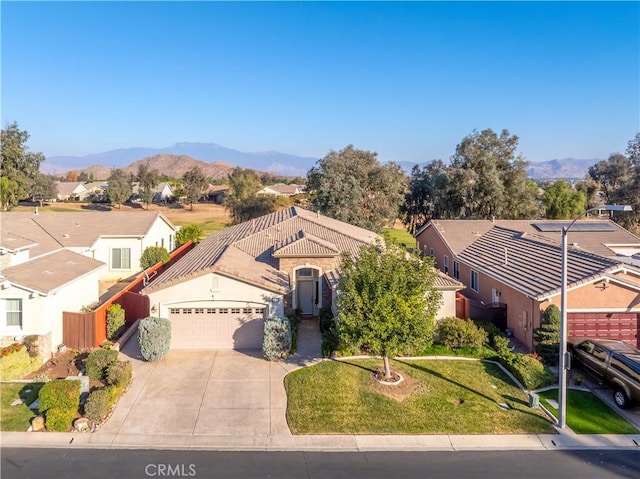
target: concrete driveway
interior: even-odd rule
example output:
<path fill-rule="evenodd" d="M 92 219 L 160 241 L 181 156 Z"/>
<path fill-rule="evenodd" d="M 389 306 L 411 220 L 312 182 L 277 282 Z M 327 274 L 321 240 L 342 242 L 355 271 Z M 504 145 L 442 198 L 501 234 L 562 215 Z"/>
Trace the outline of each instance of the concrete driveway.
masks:
<path fill-rule="evenodd" d="M 134 375 L 133 384 L 120 400 L 112 416 L 99 432 L 132 438 L 158 435 L 191 436 L 189 444 L 206 443 L 211 436 L 231 436 L 245 443 L 249 436 L 260 442 L 267 436 L 291 436 L 286 420 L 286 394 L 283 382 L 284 376 L 293 370 L 316 361 L 320 350 L 319 333 L 315 335 L 315 325 L 304 325 L 309 334 L 301 334 L 300 355 L 296 355 L 288 362 L 270 362 L 263 359 L 259 351 L 171 351 L 158 362 L 148 363 L 142 360 L 135 336 L 127 342 L 120 354 L 121 358 L 132 360 Z"/>

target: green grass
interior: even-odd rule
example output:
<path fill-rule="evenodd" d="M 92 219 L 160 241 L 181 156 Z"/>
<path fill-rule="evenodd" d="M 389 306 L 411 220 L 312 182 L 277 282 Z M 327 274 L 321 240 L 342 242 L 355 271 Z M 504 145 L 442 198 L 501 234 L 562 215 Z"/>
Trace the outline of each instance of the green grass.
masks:
<path fill-rule="evenodd" d="M 591 392 L 569 389 L 567 395 L 567 412 L 566 421 L 568 426 L 577 434 L 638 434 L 638 430 L 610 407 Z M 558 411 L 545 400 L 549 399 L 558 400 L 558 389 L 552 389 L 538 393 L 544 406 L 557 417 Z"/>
<path fill-rule="evenodd" d="M 44 383 L 0 383 L 0 430 L 5 431 L 26 431 L 30 425 L 30 421 L 36 414 L 27 407 L 38 397 L 38 392 Z M 11 403 L 19 397 L 25 401 L 21 404 L 16 406 L 11 406 Z M 32 390 L 26 393 L 27 388 Z"/>
<path fill-rule="evenodd" d="M 398 242 L 400 245 L 404 245 L 408 248 L 414 248 L 416 243 L 415 238 L 407 231 L 403 229 L 402 230 L 393 228 L 384 228 L 383 232 L 388 234 L 391 238 Z"/>
<path fill-rule="evenodd" d="M 393 391 L 394 386 L 381 386 L 372 378 L 372 371 L 382 366 L 382 360 L 324 361 L 314 366 L 294 371 L 285 378 L 287 394 L 287 421 L 294 434 L 496 434 L 519 433 L 554 433 L 551 422 L 539 409 L 529 409 L 526 394 L 517 388 L 497 366 L 488 363 L 445 360 L 391 361 L 392 369 L 400 371 L 407 379 L 404 385 L 413 385 L 404 398 L 392 398 L 380 391 Z M 508 403 L 513 409 L 503 411 L 497 403 Z"/>
<path fill-rule="evenodd" d="M 209 221 L 199 222 L 195 223 L 199 225 L 202 229 L 203 233 L 201 239 L 207 238 L 210 234 L 221 230 L 227 228 L 229 224 L 215 220 L 211 220 Z M 174 221 L 174 224 L 178 226 L 186 226 L 195 222 Z"/>

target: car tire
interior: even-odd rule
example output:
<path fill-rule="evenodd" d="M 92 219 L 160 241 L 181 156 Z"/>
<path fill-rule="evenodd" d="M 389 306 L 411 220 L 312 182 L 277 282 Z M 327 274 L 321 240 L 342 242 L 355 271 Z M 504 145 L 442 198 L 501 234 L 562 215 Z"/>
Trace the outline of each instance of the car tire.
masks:
<path fill-rule="evenodd" d="M 630 407 L 630 400 L 625 391 L 621 388 L 616 388 L 613 393 L 613 397 L 614 401 L 618 407 L 622 409 L 626 409 Z"/>

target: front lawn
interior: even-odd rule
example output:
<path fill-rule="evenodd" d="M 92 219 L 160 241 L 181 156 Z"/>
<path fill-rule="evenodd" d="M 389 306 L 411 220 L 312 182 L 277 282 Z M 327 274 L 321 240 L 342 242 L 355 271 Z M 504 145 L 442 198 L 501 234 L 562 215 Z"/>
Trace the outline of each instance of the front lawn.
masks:
<path fill-rule="evenodd" d="M 38 392 L 44 383 L 0 383 L 0 430 L 5 431 L 25 431 L 29 428 L 31 420 L 36 414 L 27 407 L 38 398 Z M 11 403 L 18 398 L 25 400 L 22 404 L 15 406 L 11 406 Z"/>
<path fill-rule="evenodd" d="M 404 246 L 406 248 L 415 248 L 416 242 L 415 238 L 405 229 L 389 228 L 383 228 L 383 232 L 386 233 L 399 244 Z"/>
<path fill-rule="evenodd" d="M 488 359 L 497 360 L 499 359 L 496 352 L 491 348 L 484 346 L 477 348 L 467 346 L 455 349 L 449 348 L 441 344 L 435 343 L 423 349 L 419 354 L 415 354 L 414 356 L 458 356 L 482 359 Z"/>
<path fill-rule="evenodd" d="M 496 434 L 519 433 L 554 433 L 551 422 L 540 410 L 529 408 L 526 394 L 517 388 L 497 365 L 473 361 L 437 360 L 391 361 L 392 369 L 402 373 L 407 379 L 397 387 L 380 385 L 372 378 L 372 371 L 381 368 L 381 360 L 324 361 L 314 366 L 292 372 L 284 379 L 288 397 L 287 420 L 293 434 Z M 512 408 L 505 411 L 498 406 L 504 402 Z"/>
<path fill-rule="evenodd" d="M 582 434 L 637 434 L 639 431 L 611 408 L 592 393 L 584 391 L 569 389 L 567 395 L 567 410 L 566 423 L 575 433 Z M 558 389 L 551 389 L 538 393 L 544 406 L 557 417 L 558 413 L 557 409 L 551 406 L 547 400 L 551 399 L 557 402 L 558 398 Z"/>

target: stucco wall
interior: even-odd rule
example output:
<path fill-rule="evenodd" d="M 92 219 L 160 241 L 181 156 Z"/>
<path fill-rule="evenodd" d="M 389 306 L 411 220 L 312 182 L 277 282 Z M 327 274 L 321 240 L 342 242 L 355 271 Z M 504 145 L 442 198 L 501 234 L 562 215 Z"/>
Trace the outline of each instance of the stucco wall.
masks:
<path fill-rule="evenodd" d="M 156 306 L 160 317 L 168 317 L 170 308 L 178 304 L 188 304 L 197 307 L 242 307 L 246 305 L 262 305 L 267 307 L 267 316 L 284 315 L 284 306 L 283 295 L 221 275 L 210 273 L 169 287 L 149 294 L 151 308 Z"/>
<path fill-rule="evenodd" d="M 419 251 L 423 253 L 426 257 L 430 255 L 430 249 L 434 250 L 433 258 L 436 267 L 443 272 L 445 272 L 444 265 L 444 257 L 447 256 L 449 261 L 449 267 L 448 274 L 453 278 L 453 254 L 442 240 L 433 225 L 427 228 L 416 237 Z"/>
<path fill-rule="evenodd" d="M 175 247 L 175 232 L 165 221 L 158 217 L 143 240 L 143 252 L 146 247 L 153 246 L 164 246 L 168 251 L 172 251 Z"/>
<path fill-rule="evenodd" d="M 9 267 L 18 265 L 25 262 L 29 260 L 30 254 L 28 250 L 24 250 L 13 253 L 9 252 L 5 254 L 0 255 L 0 269 L 8 268 Z"/>

